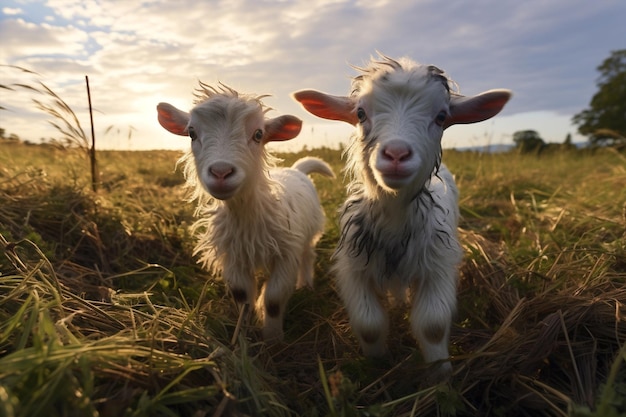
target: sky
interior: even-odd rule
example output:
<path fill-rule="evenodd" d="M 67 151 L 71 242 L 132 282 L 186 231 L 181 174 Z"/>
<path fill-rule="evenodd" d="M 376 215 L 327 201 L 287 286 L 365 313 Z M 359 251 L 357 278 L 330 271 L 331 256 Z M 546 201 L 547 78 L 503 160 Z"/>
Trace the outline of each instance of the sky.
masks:
<path fill-rule="evenodd" d="M 46 1 L 0 0 L 0 85 L 45 83 L 73 108 L 86 132 L 90 129 L 84 76 L 89 76 L 97 149 L 188 149 L 189 139 L 167 133 L 157 122 L 156 105 L 164 100 L 186 111 L 193 107 L 192 93 L 199 80 L 209 84 L 223 83 L 243 93 L 272 95 L 263 101 L 273 109 L 267 117 L 290 113 L 304 120 L 302 133 L 290 142 L 267 145 L 281 151 L 324 146 L 335 147 L 348 141 L 353 128 L 349 124 L 323 120 L 308 114 L 291 97 L 291 93 L 308 87 L 341 96 L 350 92 L 350 78 L 357 74 L 352 65 L 363 66 L 378 52 L 394 58 L 403 56 L 444 69 L 458 85 L 462 95 L 474 95 L 493 88 L 512 89 L 514 97 L 497 117 L 477 124 L 451 127 L 444 132 L 443 147 L 454 148 L 512 143 L 512 134 L 521 130 L 535 130 L 547 142 L 563 142 L 569 133 L 576 142 L 585 140 L 571 123 L 572 116 L 588 107 L 592 96 L 597 92 L 598 66 L 616 50 L 626 48 L 626 2 L 622 0 L 474 0 L 470 1 L 392 0 L 161 0 L 52 0 Z M 32 142 L 59 136 L 49 123 L 50 118 L 31 103 L 36 93 L 16 87 L 13 91 L 0 88 L 0 128 Z M 37 76 L 15 69 L 14 65 L 36 72 Z"/>

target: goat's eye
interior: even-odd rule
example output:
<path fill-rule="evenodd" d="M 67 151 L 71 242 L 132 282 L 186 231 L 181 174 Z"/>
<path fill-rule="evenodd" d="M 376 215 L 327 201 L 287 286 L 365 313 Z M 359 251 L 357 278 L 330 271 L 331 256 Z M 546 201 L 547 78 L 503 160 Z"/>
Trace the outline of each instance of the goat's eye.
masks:
<path fill-rule="evenodd" d="M 358 120 L 360 123 L 364 123 L 367 119 L 367 116 L 365 111 L 363 108 L 359 107 L 357 110 L 357 116 Z"/>
<path fill-rule="evenodd" d="M 197 133 L 196 133 L 194 128 L 189 126 L 188 131 L 189 136 L 192 140 L 193 141 L 197 139 Z"/>
<path fill-rule="evenodd" d="M 256 129 L 253 135 L 253 140 L 258 143 L 262 140 L 264 135 L 262 130 L 260 129 Z"/>
<path fill-rule="evenodd" d="M 437 115 L 435 119 L 435 123 L 440 126 L 443 126 L 444 122 L 445 122 L 447 117 L 447 113 L 446 112 L 442 110 Z"/>

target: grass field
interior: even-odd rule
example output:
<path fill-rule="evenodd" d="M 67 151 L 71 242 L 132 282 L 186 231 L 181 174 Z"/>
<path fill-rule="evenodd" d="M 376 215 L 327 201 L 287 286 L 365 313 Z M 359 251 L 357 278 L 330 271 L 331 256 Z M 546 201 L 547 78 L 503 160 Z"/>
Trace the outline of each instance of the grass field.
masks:
<path fill-rule="evenodd" d="M 378 361 L 362 358 L 328 272 L 332 253 L 338 238 L 337 211 L 345 195 L 343 179 L 314 178 L 328 219 L 325 235 L 319 243 L 315 288 L 298 290 L 290 301 L 285 326 L 286 342 L 273 347 L 263 344 L 254 322 L 232 340 L 239 312 L 220 280 L 201 270 L 192 255 L 194 241 L 187 228 L 193 221 L 193 205 L 184 201 L 183 176 L 175 168 L 178 152 L 99 152 L 99 192 L 91 191 L 88 162 L 83 153 L 40 146 L 0 143 L 0 416 L 228 416 L 232 415 L 315 416 L 625 416 L 626 407 L 626 157 L 610 150 L 533 155 L 444 152 L 444 161 L 456 175 L 461 195 L 460 235 L 465 254 L 459 285 L 459 307 L 450 344 L 454 370 L 451 381 L 431 387 L 424 382 L 429 373 L 410 334 L 405 309 L 392 311 L 391 356 Z M 341 171 L 340 151 L 318 149 L 307 152 L 325 158 L 337 172 Z M 279 155 L 289 164 L 304 153 Z"/>

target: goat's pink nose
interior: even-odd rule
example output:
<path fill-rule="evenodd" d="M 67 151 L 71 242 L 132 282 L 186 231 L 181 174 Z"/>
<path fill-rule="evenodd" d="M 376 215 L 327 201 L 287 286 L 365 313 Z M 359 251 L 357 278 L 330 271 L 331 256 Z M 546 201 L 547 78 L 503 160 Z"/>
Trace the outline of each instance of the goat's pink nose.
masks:
<path fill-rule="evenodd" d="M 209 173 L 214 177 L 219 180 L 224 180 L 235 172 L 235 167 L 230 164 L 223 162 L 217 162 L 209 167 Z"/>
<path fill-rule="evenodd" d="M 387 159 L 396 162 L 400 162 L 410 158 L 412 154 L 411 149 L 407 145 L 402 142 L 397 141 L 395 142 L 391 142 L 386 145 L 385 146 L 382 151 L 382 155 Z"/>

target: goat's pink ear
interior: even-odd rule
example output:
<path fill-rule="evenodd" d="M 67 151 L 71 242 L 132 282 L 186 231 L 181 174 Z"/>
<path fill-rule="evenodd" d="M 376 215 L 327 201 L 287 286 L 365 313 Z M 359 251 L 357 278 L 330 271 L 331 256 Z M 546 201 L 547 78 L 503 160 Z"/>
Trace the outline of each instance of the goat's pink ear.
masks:
<path fill-rule="evenodd" d="M 305 109 L 316 116 L 326 119 L 343 121 L 355 125 L 358 123 L 353 101 L 349 97 L 341 96 L 335 96 L 312 90 L 303 90 L 293 93 L 293 97 L 296 101 L 300 102 Z"/>
<path fill-rule="evenodd" d="M 158 118 L 159 124 L 171 133 L 183 136 L 188 136 L 187 126 L 189 119 L 189 113 L 180 110 L 168 103 L 159 103 L 157 106 Z"/>
<path fill-rule="evenodd" d="M 496 90 L 490 90 L 475 96 L 466 97 L 464 96 L 452 96 L 450 104 L 450 115 L 444 124 L 444 129 L 454 124 L 467 124 L 474 123 L 486 120 L 498 114 L 511 97 L 513 93 L 509 90 L 500 89 Z"/>
<path fill-rule="evenodd" d="M 300 133 L 302 125 L 302 121 L 294 116 L 288 115 L 284 115 L 275 118 L 266 120 L 265 123 L 265 142 L 276 141 L 286 141 L 295 138 Z"/>

